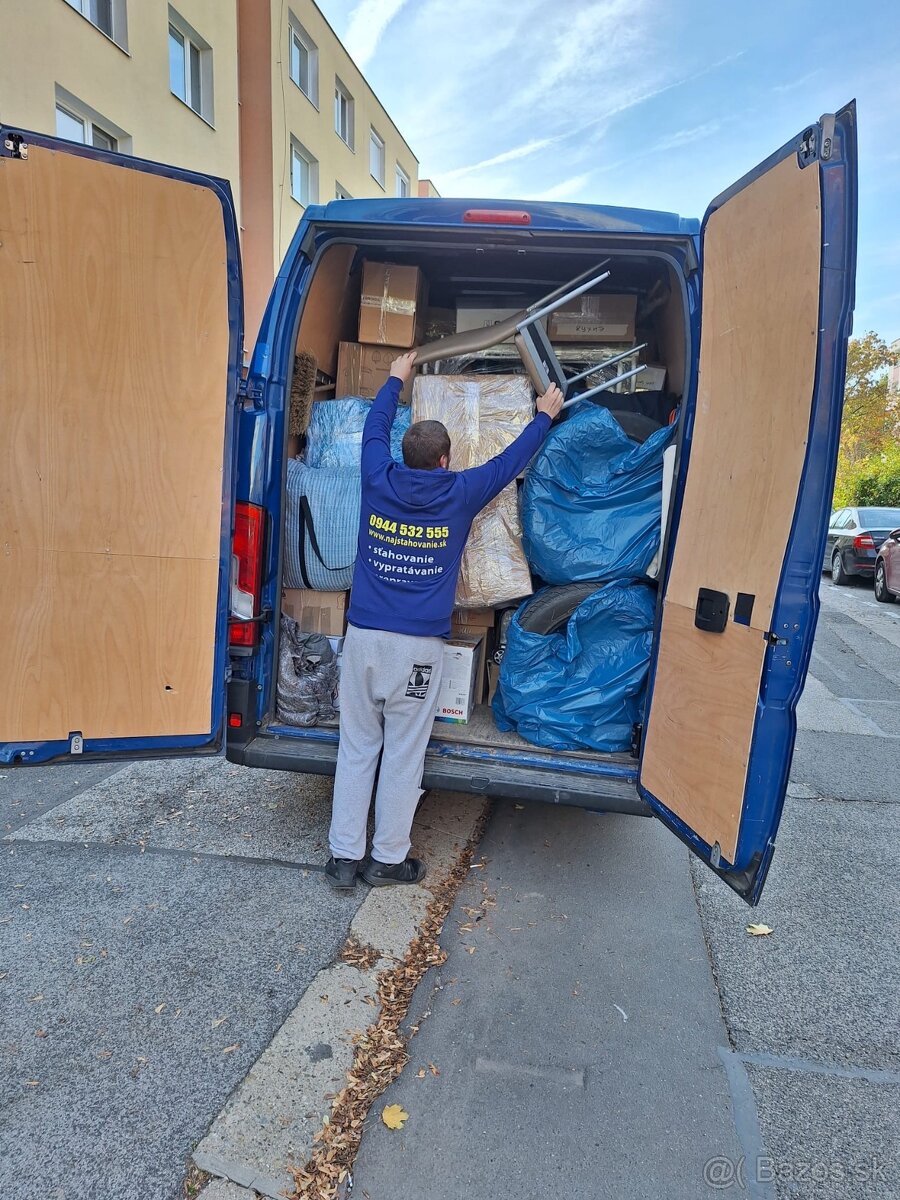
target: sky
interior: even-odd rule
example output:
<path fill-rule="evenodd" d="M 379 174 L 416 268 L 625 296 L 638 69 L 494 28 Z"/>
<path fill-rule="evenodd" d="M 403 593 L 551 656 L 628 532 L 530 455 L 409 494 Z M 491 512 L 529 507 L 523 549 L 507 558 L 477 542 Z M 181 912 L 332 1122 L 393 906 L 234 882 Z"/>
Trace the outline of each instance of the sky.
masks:
<path fill-rule="evenodd" d="M 443 196 L 565 200 L 667 210 L 699 218 L 716 195 L 825 112 L 833 112 L 854 97 L 859 105 L 859 247 L 855 333 L 874 330 L 889 341 L 900 336 L 900 7 L 895 0 L 750 0 L 408 0 L 317 0 L 420 161 L 420 176 L 432 178 Z"/>

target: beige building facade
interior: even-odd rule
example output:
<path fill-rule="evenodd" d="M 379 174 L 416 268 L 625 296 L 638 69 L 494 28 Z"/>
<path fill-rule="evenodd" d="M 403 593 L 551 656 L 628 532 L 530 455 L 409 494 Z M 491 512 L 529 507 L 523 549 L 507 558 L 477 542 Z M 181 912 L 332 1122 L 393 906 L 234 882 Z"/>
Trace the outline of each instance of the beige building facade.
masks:
<path fill-rule="evenodd" d="M 24 0 L 3 4 L 5 45 L 17 49 L 0 59 L 0 122 L 223 177 L 231 181 L 241 229 L 245 293 L 245 344 L 252 344 L 274 276 L 307 205 L 342 198 L 418 196 L 418 161 L 313 0 Z"/>

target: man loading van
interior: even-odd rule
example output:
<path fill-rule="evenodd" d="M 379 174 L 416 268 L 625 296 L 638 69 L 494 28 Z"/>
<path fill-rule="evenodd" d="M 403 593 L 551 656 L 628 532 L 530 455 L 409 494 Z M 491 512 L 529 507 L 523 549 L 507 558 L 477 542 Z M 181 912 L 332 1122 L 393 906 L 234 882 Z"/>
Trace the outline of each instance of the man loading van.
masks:
<path fill-rule="evenodd" d="M 539 448 L 564 400 L 555 384 L 537 402 L 537 415 L 508 448 L 481 466 L 460 472 L 449 471 L 451 444 L 447 429 L 437 420 L 412 423 L 402 439 L 403 464 L 391 457 L 390 433 L 402 387 L 412 374 L 415 351 L 394 360 L 389 378 L 376 397 L 364 426 L 361 461 L 362 492 L 359 537 L 341 671 L 340 733 L 326 878 L 334 888 L 352 889 L 358 873 L 372 886 L 417 882 L 425 876 L 425 863 L 409 856 L 411 826 L 421 792 L 425 752 L 433 724 L 442 669 L 444 639 L 448 637 L 462 555 L 474 517 L 520 473 Z M 381 766 L 375 804 L 375 830 L 371 855 L 365 856 L 367 819 L 380 756 Z"/>

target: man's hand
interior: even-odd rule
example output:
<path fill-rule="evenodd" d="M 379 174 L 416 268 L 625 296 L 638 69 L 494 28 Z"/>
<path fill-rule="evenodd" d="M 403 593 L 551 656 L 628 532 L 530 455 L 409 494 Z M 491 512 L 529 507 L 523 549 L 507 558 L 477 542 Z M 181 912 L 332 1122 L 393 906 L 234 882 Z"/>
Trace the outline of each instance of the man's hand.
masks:
<path fill-rule="evenodd" d="M 401 380 L 405 386 L 411 375 L 416 357 L 416 351 L 410 351 L 396 358 L 391 364 L 390 375 Z"/>
<path fill-rule="evenodd" d="M 538 398 L 536 406 L 538 413 L 546 413 L 552 421 L 559 415 L 563 404 L 564 396 L 557 384 L 552 384 L 542 396 Z"/>

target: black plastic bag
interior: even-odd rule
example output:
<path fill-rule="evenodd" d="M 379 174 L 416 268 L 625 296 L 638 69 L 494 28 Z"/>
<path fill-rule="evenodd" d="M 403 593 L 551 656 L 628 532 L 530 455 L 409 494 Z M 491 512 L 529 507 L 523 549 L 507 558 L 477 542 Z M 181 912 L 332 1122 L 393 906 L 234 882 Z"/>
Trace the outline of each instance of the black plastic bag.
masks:
<path fill-rule="evenodd" d="M 326 635 L 301 631 L 297 621 L 282 614 L 279 654 L 279 668 L 277 688 L 277 711 L 279 719 L 287 724 L 306 727 L 337 718 L 337 713 L 334 704 L 339 679 L 337 658 Z"/>

